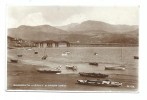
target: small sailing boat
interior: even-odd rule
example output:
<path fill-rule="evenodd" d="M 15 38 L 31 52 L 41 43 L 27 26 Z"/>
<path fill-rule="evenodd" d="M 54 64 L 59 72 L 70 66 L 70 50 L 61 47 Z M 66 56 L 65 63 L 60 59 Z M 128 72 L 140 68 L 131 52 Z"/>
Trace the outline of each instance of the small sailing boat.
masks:
<path fill-rule="evenodd" d="M 16 55 L 17 57 L 10 60 L 12 63 L 18 63 L 18 59 L 22 58 L 23 56 L 23 52 L 24 48 L 23 43 L 23 39 L 20 38 L 20 36 L 17 36 L 17 38 L 15 33 L 15 46 L 19 48 L 16 48 Z"/>
<path fill-rule="evenodd" d="M 44 51 L 44 56 L 40 59 L 45 60 L 46 60 L 48 56 L 49 55 L 45 54 L 46 50 L 46 47 Z"/>
<path fill-rule="evenodd" d="M 125 70 L 126 68 L 126 64 L 125 66 L 122 62 L 123 62 L 123 51 L 121 47 L 121 54 L 120 59 L 121 57 L 121 64 L 119 65 L 117 65 L 105 66 L 105 70 Z"/>
<path fill-rule="evenodd" d="M 61 66 L 54 68 L 52 68 L 48 66 L 42 65 L 44 66 L 40 66 L 42 67 L 35 69 L 38 71 L 36 72 L 45 73 L 51 73 L 54 74 L 52 73 L 56 74 L 61 73 L 61 69 L 60 71 Z M 41 60 L 45 61 L 47 59 L 48 55 L 46 53 L 46 49 L 45 47 L 44 54 L 41 59 Z M 45 64 L 44 62 L 43 64 Z"/>
<path fill-rule="evenodd" d="M 48 56 L 46 55 L 45 55 L 40 59 L 45 60 L 46 60 Z"/>
<path fill-rule="evenodd" d="M 18 54 L 18 49 L 16 47 L 16 51 L 15 54 L 16 52 L 16 57 L 10 59 L 10 62 L 13 63 L 18 63 L 18 58 L 24 56 L 22 54 Z M 18 39 L 15 38 L 15 46 L 18 46 L 18 43 L 20 47 L 21 45 Z"/>

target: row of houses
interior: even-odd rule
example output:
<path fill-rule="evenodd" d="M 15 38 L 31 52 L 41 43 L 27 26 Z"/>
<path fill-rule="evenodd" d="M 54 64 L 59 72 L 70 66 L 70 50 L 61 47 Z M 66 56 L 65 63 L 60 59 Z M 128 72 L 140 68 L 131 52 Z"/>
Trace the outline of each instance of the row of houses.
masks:
<path fill-rule="evenodd" d="M 70 47 L 70 43 L 67 41 L 57 41 L 49 40 L 45 40 L 47 41 L 35 42 L 34 41 L 34 46 L 37 47 L 41 48 L 44 47 L 42 48 L 47 47 Z"/>
<path fill-rule="evenodd" d="M 51 47 L 70 47 L 70 43 L 67 41 L 56 41 L 52 40 L 40 41 L 28 41 L 20 39 L 16 39 L 9 37 L 8 38 L 8 44 L 11 44 L 12 46 L 19 47 L 36 47 L 40 48 Z"/>

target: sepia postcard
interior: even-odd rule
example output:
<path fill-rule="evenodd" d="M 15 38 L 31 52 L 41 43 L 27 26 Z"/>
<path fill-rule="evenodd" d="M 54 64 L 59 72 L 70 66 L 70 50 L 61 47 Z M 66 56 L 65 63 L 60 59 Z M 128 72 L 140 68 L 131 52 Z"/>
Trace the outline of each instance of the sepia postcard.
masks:
<path fill-rule="evenodd" d="M 100 7 L 84 6 L 8 6 L 7 11 L 8 12 L 7 19 L 7 90 L 10 91 L 42 91 L 47 90 L 45 91 L 82 92 L 124 92 L 129 91 L 134 92 L 138 91 L 138 64 L 139 58 L 138 54 L 139 44 L 139 6 L 123 7 L 119 6 L 115 7 L 111 6 Z"/>

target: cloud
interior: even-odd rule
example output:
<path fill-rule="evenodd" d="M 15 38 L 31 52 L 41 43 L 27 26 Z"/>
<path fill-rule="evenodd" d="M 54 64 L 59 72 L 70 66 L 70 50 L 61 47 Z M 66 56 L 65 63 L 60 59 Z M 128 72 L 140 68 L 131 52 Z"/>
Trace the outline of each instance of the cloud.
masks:
<path fill-rule="evenodd" d="M 80 23 L 89 19 L 87 17 L 85 14 L 76 14 L 78 15 L 74 15 L 68 18 L 64 21 L 63 21 L 62 25 L 64 25 L 72 23 Z"/>
<path fill-rule="evenodd" d="M 112 24 L 121 24 L 134 25 L 138 25 L 139 15 L 138 11 L 138 7 L 89 7 L 89 10 L 85 10 L 85 11 L 80 13 L 74 14 L 62 22 L 62 25 L 64 25 L 72 23 L 80 23 L 87 20 L 93 20 L 106 22 Z"/>
<path fill-rule="evenodd" d="M 39 25 L 48 24 L 44 18 L 41 12 L 36 12 L 38 13 L 33 13 L 28 15 L 23 19 L 22 20 L 20 23 L 23 25 L 27 25 L 34 26 Z"/>
<path fill-rule="evenodd" d="M 138 7 L 101 7 L 99 8 L 94 8 L 89 14 L 91 17 L 91 19 L 96 20 L 102 21 L 112 24 L 123 24 L 134 25 L 138 25 L 139 15 Z"/>
<path fill-rule="evenodd" d="M 40 25 L 49 24 L 51 23 L 47 22 L 43 16 L 44 15 L 40 12 L 34 12 L 36 13 L 31 13 L 27 14 L 24 16 L 20 18 L 16 18 L 9 16 L 8 15 L 7 26 L 8 28 L 17 27 L 21 25 L 26 25 L 33 26 Z"/>
<path fill-rule="evenodd" d="M 48 24 L 53 26 L 57 26 L 64 25 L 72 23 L 79 23 L 86 20 L 93 20 L 106 22 L 112 24 L 123 24 L 134 25 L 138 25 L 139 15 L 138 7 L 137 6 L 135 7 L 90 7 L 68 6 L 70 7 L 66 6 L 61 7 L 57 6 L 13 6 L 15 7 L 10 7 L 8 13 L 9 11 L 8 18 L 8 26 L 11 27 L 17 27 L 21 25 L 30 25 L 32 26 L 37 25 Z"/>
<path fill-rule="evenodd" d="M 9 17 L 7 19 L 7 27 L 9 28 L 16 27 L 18 24 L 16 19 Z"/>

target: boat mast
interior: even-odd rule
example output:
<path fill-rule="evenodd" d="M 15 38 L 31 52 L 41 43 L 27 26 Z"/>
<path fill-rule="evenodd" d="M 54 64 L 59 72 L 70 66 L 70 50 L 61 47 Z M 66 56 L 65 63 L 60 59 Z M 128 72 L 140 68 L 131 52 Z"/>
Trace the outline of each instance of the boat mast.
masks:
<path fill-rule="evenodd" d="M 124 64 L 123 59 L 123 44 L 121 44 L 121 60 L 120 58 L 121 62 L 121 66 L 122 65 Z"/>
<path fill-rule="evenodd" d="M 40 59 L 45 60 L 46 60 L 47 56 L 45 53 L 46 53 L 46 46 L 44 50 L 43 57 Z M 45 63 L 45 61 L 43 64 L 43 68 Z"/>

